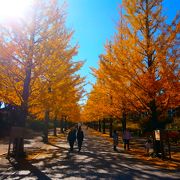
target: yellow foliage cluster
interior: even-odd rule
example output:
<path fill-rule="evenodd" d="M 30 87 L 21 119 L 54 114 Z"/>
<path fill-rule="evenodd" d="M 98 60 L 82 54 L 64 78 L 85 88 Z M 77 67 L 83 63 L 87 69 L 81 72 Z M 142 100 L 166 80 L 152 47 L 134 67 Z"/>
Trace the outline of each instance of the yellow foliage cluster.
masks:
<path fill-rule="evenodd" d="M 140 0 L 124 0 L 123 3 L 125 14 L 121 16 L 117 27 L 118 33 L 114 35 L 114 38 L 105 45 L 106 53 L 100 56 L 98 69 L 93 69 L 93 72 L 97 79 L 96 83 L 84 108 L 83 116 L 85 121 L 93 121 L 109 115 L 120 118 L 123 113 L 133 112 L 136 113 L 145 113 L 150 119 L 155 121 L 170 108 L 178 107 L 180 104 L 180 88 L 179 53 L 178 38 L 180 30 L 180 17 L 178 13 L 170 25 L 166 24 L 165 19 L 162 15 L 162 9 L 161 0 L 154 0 L 150 1 Z"/>
<path fill-rule="evenodd" d="M 77 73 L 84 63 L 80 61 L 73 62 L 72 58 L 77 54 L 78 45 L 72 46 L 70 45 L 70 41 L 74 32 L 65 27 L 66 14 L 64 13 L 65 6 L 59 7 L 57 1 L 48 0 L 48 1 L 39 0 L 34 2 L 31 8 L 29 8 L 29 13 L 25 20 L 23 19 L 19 19 L 15 22 L 0 24 L 0 79 L 1 77 L 0 86 L 0 101 L 9 104 L 20 107 L 24 112 L 28 111 L 39 119 L 43 119 L 45 111 L 49 111 L 52 118 L 56 117 L 67 116 L 72 120 L 79 120 L 80 116 L 80 108 L 78 103 L 81 97 L 84 92 L 83 88 L 84 78 L 80 77 L 78 73 Z"/>

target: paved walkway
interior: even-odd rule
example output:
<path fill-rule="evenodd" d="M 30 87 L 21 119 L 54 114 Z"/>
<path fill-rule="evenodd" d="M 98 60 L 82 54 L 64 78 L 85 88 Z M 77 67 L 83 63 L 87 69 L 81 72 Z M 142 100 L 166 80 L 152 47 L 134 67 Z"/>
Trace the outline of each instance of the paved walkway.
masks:
<path fill-rule="evenodd" d="M 124 180 L 149 179 L 154 179 L 152 180 L 161 179 L 179 179 L 180 173 L 178 170 L 168 170 L 160 166 L 160 167 L 155 166 L 146 161 L 136 159 L 134 155 L 129 154 L 125 152 L 120 148 L 118 153 L 112 150 L 112 144 L 103 137 L 98 137 L 93 134 L 89 131 L 85 130 L 85 138 L 82 150 L 79 154 L 75 148 L 74 152 L 69 153 L 69 147 L 66 141 L 66 138 L 62 136 L 58 141 L 51 141 L 51 144 L 42 147 L 41 152 L 34 148 L 33 152 L 37 152 L 35 154 L 29 151 L 29 160 L 25 160 L 16 162 L 12 159 L 8 161 L 4 156 L 0 157 L 0 179 L 31 179 L 29 180 L 38 179 L 46 180 L 53 179 L 110 179 Z"/>

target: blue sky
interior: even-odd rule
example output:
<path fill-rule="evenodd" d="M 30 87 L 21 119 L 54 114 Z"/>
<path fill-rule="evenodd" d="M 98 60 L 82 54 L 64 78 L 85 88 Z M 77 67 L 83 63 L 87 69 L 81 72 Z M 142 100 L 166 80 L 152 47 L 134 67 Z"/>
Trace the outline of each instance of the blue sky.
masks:
<path fill-rule="evenodd" d="M 80 72 L 82 76 L 87 76 L 87 81 L 91 82 L 95 82 L 95 80 L 91 74 L 89 67 L 98 67 L 98 56 L 104 52 L 104 45 L 109 38 L 109 41 L 114 34 L 116 30 L 116 23 L 118 22 L 119 16 L 118 10 L 119 10 L 118 6 L 121 4 L 121 0 L 66 0 L 67 6 L 67 26 L 71 28 L 75 31 L 72 42 L 78 42 L 79 46 L 80 46 L 78 55 L 73 59 L 78 60 L 85 60 L 86 62 L 84 66 Z M 168 21 L 172 20 L 178 10 L 180 10 L 180 0 L 164 0 L 163 6 L 165 11 L 164 11 L 168 18 Z M 91 90 L 91 86 L 89 84 L 85 87 L 88 92 Z"/>
<path fill-rule="evenodd" d="M 91 74 L 90 75 L 91 71 L 89 67 L 98 67 L 98 56 L 104 52 L 104 45 L 107 39 L 114 35 L 116 23 L 119 16 L 118 12 L 118 8 L 119 0 L 66 0 L 67 4 L 67 23 L 68 27 L 72 27 L 75 31 L 73 42 L 78 42 L 80 46 L 78 56 L 75 57 L 76 60 L 80 59 L 81 60 L 86 60 L 85 64 L 80 72 L 82 76 L 86 76 L 88 82 L 95 82 L 95 80 Z M 87 85 L 85 89 L 89 92 L 91 88 L 91 85 Z"/>

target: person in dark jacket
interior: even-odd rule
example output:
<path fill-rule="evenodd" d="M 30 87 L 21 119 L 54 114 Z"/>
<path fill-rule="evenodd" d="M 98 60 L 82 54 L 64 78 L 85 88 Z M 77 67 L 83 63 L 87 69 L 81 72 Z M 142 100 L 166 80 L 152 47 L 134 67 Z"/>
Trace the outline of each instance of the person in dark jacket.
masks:
<path fill-rule="evenodd" d="M 84 138 L 84 134 L 81 128 L 81 126 L 79 126 L 77 133 L 78 149 L 80 150 L 77 152 L 80 152 L 82 145 L 83 140 Z"/>
<path fill-rule="evenodd" d="M 70 147 L 70 151 L 73 151 L 74 143 L 76 140 L 76 130 L 77 129 L 73 128 L 69 131 L 67 139 L 69 143 Z"/>
<path fill-rule="evenodd" d="M 114 151 L 117 151 L 117 148 L 116 148 L 118 144 L 118 135 L 116 130 L 115 129 L 112 136 L 113 138 Z"/>

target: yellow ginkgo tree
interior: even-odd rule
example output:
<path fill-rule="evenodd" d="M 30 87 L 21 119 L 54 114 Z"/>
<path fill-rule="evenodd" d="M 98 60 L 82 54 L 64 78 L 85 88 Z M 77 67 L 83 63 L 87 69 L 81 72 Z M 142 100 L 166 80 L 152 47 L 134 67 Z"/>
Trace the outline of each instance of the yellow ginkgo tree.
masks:
<path fill-rule="evenodd" d="M 64 5 L 59 8 L 58 1 L 54 0 L 54 1 L 49 0 L 47 1 L 39 0 L 34 2 L 28 10 L 27 16 L 22 19 L 18 19 L 14 22 L 0 24 L 0 74 L 1 78 L 0 87 L 0 101 L 16 106 L 19 110 L 19 117 L 16 125 L 23 127 L 25 127 L 27 119 L 28 112 L 39 116 L 45 113 L 48 120 L 48 112 L 52 111 L 53 105 L 53 100 L 57 97 L 57 101 L 62 98 L 58 97 L 62 95 L 61 87 L 70 86 L 66 84 L 66 77 L 69 76 L 73 79 L 73 78 L 82 65 L 81 62 L 74 63 L 71 58 L 77 54 L 77 46 L 70 46 L 70 41 L 73 34 L 73 31 L 67 29 L 65 25 L 66 15 L 64 11 Z M 23 143 L 22 145 L 22 153 L 23 151 Z M 59 90 L 61 93 L 57 94 Z"/>
<path fill-rule="evenodd" d="M 108 89 L 106 94 L 110 92 L 112 96 L 112 104 L 113 110 L 110 111 L 115 113 L 118 116 L 122 116 L 129 112 L 142 115 L 143 114 L 148 121 L 148 129 L 155 129 L 161 126 L 162 115 L 167 114 L 167 110 L 174 107 L 178 107 L 180 102 L 179 95 L 180 86 L 179 81 L 179 50 L 178 46 L 179 40 L 178 41 L 180 26 L 180 17 L 178 13 L 170 25 L 166 23 L 165 18 L 162 14 L 162 0 L 123 0 L 123 6 L 125 10 L 125 14 L 121 16 L 116 33 L 112 41 L 106 45 L 106 52 L 100 56 L 100 64 L 99 69 L 95 71 L 97 78 L 97 83 L 101 81 L 105 82 L 102 89 Z"/>

